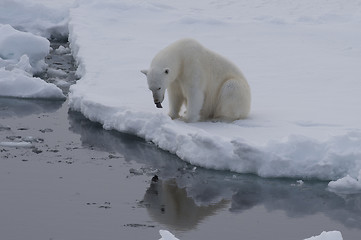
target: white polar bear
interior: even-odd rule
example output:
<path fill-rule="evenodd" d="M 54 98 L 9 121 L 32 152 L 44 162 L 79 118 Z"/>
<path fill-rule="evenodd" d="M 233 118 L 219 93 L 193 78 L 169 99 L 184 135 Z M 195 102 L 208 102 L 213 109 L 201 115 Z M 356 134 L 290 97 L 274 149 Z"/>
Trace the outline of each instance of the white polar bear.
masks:
<path fill-rule="evenodd" d="M 165 90 L 167 89 L 169 101 L 169 116 L 173 119 L 180 118 L 179 111 L 184 103 L 186 107 L 186 114 L 183 119 L 187 122 L 203 121 L 212 119 L 230 121 L 246 118 L 250 111 L 251 96 L 249 85 L 240 70 L 232 63 L 223 57 L 207 49 L 196 41 L 191 39 L 182 39 L 170 45 L 158 53 L 153 59 L 149 70 L 141 70 L 147 77 L 148 85 L 153 94 L 153 100 L 157 107 L 162 108 L 161 103 L 164 99 Z"/>

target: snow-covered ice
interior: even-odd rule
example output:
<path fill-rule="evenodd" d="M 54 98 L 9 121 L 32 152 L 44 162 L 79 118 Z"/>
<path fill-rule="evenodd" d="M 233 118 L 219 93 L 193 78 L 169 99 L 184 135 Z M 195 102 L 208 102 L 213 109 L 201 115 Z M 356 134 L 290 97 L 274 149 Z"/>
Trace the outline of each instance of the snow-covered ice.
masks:
<path fill-rule="evenodd" d="M 94 121 L 102 123 L 105 129 L 111 129 L 134 134 L 154 143 L 159 147 L 178 155 L 183 160 L 202 167 L 246 173 L 253 173 L 263 177 L 288 177 L 304 179 L 338 180 L 348 175 L 356 179 L 361 168 L 361 114 L 360 110 L 361 70 L 359 66 L 361 58 L 361 32 L 355 29 L 360 29 L 361 1 L 312 1 L 290 2 L 281 0 L 224 2 L 220 1 L 182 1 L 170 3 L 166 1 L 93 1 L 79 1 L 78 5 L 70 10 L 69 30 L 72 51 L 79 64 L 78 74 L 82 77 L 75 86 L 71 86 L 70 106 Z M 179 120 L 172 121 L 167 115 L 167 103 L 162 110 L 155 108 L 144 77 L 139 70 L 148 67 L 153 56 L 161 49 L 172 42 L 184 37 L 195 38 L 209 48 L 225 56 L 238 65 L 250 83 L 253 98 L 251 114 L 248 119 L 227 123 L 204 122 L 187 124 Z"/>
<path fill-rule="evenodd" d="M 60 89 L 53 84 L 47 83 L 41 79 L 33 77 L 29 75 L 25 72 L 20 70 L 7 71 L 7 70 L 0 69 L 0 96 L 7 97 L 30 98 L 43 98 L 56 99 L 64 99 L 65 97 Z"/>
<path fill-rule="evenodd" d="M 15 29 L 9 25 L 0 25 L 0 53 L 1 61 L 5 63 L 12 60 L 15 61 L 19 61 L 21 57 L 25 55 L 29 58 L 29 62 L 34 72 L 38 72 L 43 70 L 45 64 L 44 59 L 49 52 L 50 45 L 49 41 L 45 38 L 26 32 L 22 32 Z"/>
<path fill-rule="evenodd" d="M 341 232 L 337 231 L 331 231 L 327 232 L 325 231 L 320 234 L 321 235 L 315 236 L 313 236 L 303 240 L 343 240 L 343 238 Z M 162 238 L 158 240 L 179 240 L 179 239 L 175 237 L 172 233 L 166 230 L 159 230 L 159 232 L 162 237 Z"/>
<path fill-rule="evenodd" d="M 29 142 L 23 141 L 19 142 L 0 142 L 0 146 L 3 147 L 30 147 L 33 145 Z"/>
<path fill-rule="evenodd" d="M 159 235 L 160 233 L 161 237 L 159 240 L 179 240 L 179 239 L 175 237 L 172 233 L 166 230 L 159 230 Z"/>
<path fill-rule="evenodd" d="M 55 37 L 67 37 L 68 33 L 68 20 L 69 8 L 74 5 L 75 0 L 64 0 L 60 1 L 44 0 L 0 0 L 0 23 L 6 23 L 21 31 L 30 32 L 36 35 L 42 36 L 46 38 Z"/>
<path fill-rule="evenodd" d="M 47 74 L 48 73 L 54 76 L 62 77 L 66 77 L 67 75 L 68 74 L 64 71 L 60 69 L 54 69 L 50 68 L 47 70 Z"/>
<path fill-rule="evenodd" d="M 55 52 L 58 54 L 70 54 L 71 52 L 72 51 L 68 48 L 63 47 L 65 46 L 59 46 L 56 50 L 55 48 Z"/>
<path fill-rule="evenodd" d="M 331 191 L 338 193 L 343 193 L 347 194 L 352 193 L 356 193 L 361 192 L 361 171 L 359 171 L 359 174 L 357 178 L 354 178 L 349 175 L 335 181 L 331 181 L 328 186 Z"/>
<path fill-rule="evenodd" d="M 321 235 L 311 237 L 304 240 L 343 240 L 342 234 L 338 231 L 331 231 L 327 232 L 325 231 L 320 234 Z"/>
<path fill-rule="evenodd" d="M 41 98 L 64 99 L 65 97 L 60 89 L 53 84 L 47 83 L 39 78 L 32 76 L 36 73 L 43 71 L 46 67 L 44 59 L 49 52 L 50 44 L 46 38 L 27 32 L 22 32 L 7 24 L 0 24 L 0 96 L 5 97 L 34 98 Z"/>
<path fill-rule="evenodd" d="M 68 21 L 71 45 L 71 50 L 79 65 L 78 73 L 82 78 L 71 88 L 70 107 L 80 111 L 91 120 L 101 122 L 105 128 L 134 134 L 154 143 L 159 147 L 178 155 L 183 160 L 202 167 L 246 173 L 253 173 L 263 177 L 290 177 L 300 179 L 312 178 L 325 180 L 352 179 L 357 182 L 361 166 L 361 127 L 359 106 L 361 102 L 359 95 L 361 89 L 359 64 L 361 59 L 361 33 L 355 29 L 360 29 L 361 1 L 315 1 L 289 2 L 280 0 L 223 2 L 202 0 L 196 1 L 169 2 L 164 0 L 154 1 L 99 1 L 95 0 L 58 3 L 44 0 L 25 1 L 23 5 L 16 1 L 2 1 L 0 22 L 37 35 L 48 37 L 55 33 L 66 34 Z M 249 81 L 252 91 L 252 110 L 249 118 L 231 123 L 204 122 L 187 124 L 179 120 L 172 121 L 167 115 L 168 105 L 164 103 L 164 109 L 155 109 L 144 76 L 138 71 L 147 67 L 155 54 L 168 44 L 183 37 L 195 38 L 209 48 L 225 56 L 239 66 Z M 27 80 L 30 67 L 34 68 L 31 55 L 28 60 L 18 53 L 19 62 L 2 58 L 1 78 Z M 18 19 L 13 18 L 9 10 L 20 14 Z M 354 186 L 350 181 L 343 181 L 342 187 L 348 183 Z M 29 16 L 34 16 L 35 21 L 29 21 Z"/>

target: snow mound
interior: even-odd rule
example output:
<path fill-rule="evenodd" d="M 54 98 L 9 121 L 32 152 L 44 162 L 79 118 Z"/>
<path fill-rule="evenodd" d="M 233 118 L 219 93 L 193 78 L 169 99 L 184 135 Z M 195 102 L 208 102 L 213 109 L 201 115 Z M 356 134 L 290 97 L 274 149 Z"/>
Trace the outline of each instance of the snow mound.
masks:
<path fill-rule="evenodd" d="M 23 55 L 28 56 L 29 62 L 33 69 L 30 71 L 33 73 L 42 71 L 45 66 L 44 58 L 48 55 L 50 48 L 50 42 L 45 38 L 37 36 L 31 33 L 23 32 L 16 30 L 10 25 L 0 25 L 0 57 L 2 61 L 4 60 L 10 62 L 18 62 Z"/>
<path fill-rule="evenodd" d="M 5 97 L 29 98 L 54 99 L 64 99 L 65 97 L 62 92 L 58 87 L 51 83 L 47 83 L 41 79 L 33 77 L 24 71 L 16 69 L 9 71 L 2 68 L 0 71 L 0 96 Z"/>
<path fill-rule="evenodd" d="M 65 46 L 60 46 L 54 51 L 58 54 L 70 54 L 71 52 L 72 51 L 68 48 L 63 47 Z"/>
<path fill-rule="evenodd" d="M 33 77 L 33 74 L 44 70 L 46 66 L 44 59 L 49 52 L 50 44 L 48 40 L 40 36 L 36 36 L 31 33 L 22 32 L 15 29 L 9 25 L 4 25 L 0 24 L 0 96 L 5 97 L 34 98 L 41 98 L 64 99 L 65 97 L 60 89 L 53 84 L 47 83 L 39 78 Z"/>
<path fill-rule="evenodd" d="M 22 31 L 30 32 L 36 35 L 42 36 L 46 38 L 54 37 L 59 38 L 66 38 L 68 34 L 68 20 L 69 8 L 74 4 L 74 0 L 53 1 L 41 0 L 0 0 L 0 23 L 9 24 L 15 28 Z"/>
<path fill-rule="evenodd" d="M 343 238 L 341 232 L 337 231 L 328 231 L 330 232 L 323 231 L 320 235 L 311 237 L 303 240 L 343 240 Z"/>
<path fill-rule="evenodd" d="M 352 177 L 349 175 L 335 181 L 331 181 L 328 185 L 329 190 L 337 193 L 350 194 L 356 193 L 360 193 L 361 191 L 361 171 L 359 171 L 358 177 Z"/>
<path fill-rule="evenodd" d="M 341 232 L 337 231 L 328 231 L 330 232 L 323 231 L 320 235 L 316 236 L 313 236 L 303 240 L 343 240 L 343 238 Z M 175 237 L 172 233 L 166 230 L 159 230 L 160 236 L 161 234 L 161 239 L 158 240 L 179 240 L 179 239 Z"/>
<path fill-rule="evenodd" d="M 23 148 L 27 148 L 32 147 L 32 144 L 29 142 L 21 141 L 23 142 L 0 142 L 0 146 L 2 147 L 6 147 Z"/>
<path fill-rule="evenodd" d="M 159 232 L 161 236 L 162 237 L 158 240 L 180 240 L 173 235 L 173 234 L 166 230 L 159 230 Z"/>

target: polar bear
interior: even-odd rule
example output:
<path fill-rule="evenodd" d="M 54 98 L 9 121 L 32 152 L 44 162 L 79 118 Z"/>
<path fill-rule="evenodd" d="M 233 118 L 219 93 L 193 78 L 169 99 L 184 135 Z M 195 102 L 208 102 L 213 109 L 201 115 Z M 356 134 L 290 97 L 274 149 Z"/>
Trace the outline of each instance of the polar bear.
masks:
<path fill-rule="evenodd" d="M 168 93 L 169 107 L 169 116 L 173 119 L 181 118 L 179 113 L 183 103 L 187 109 L 183 118 L 186 122 L 191 122 L 211 120 L 231 121 L 246 118 L 250 111 L 251 97 L 250 88 L 247 81 L 239 69 L 232 63 L 220 55 L 209 50 L 193 39 L 181 39 L 170 45 L 159 52 L 152 61 L 149 69 L 140 71 L 146 75 L 149 88 L 153 94 L 153 99 L 156 107 L 161 108 L 166 88 Z"/>

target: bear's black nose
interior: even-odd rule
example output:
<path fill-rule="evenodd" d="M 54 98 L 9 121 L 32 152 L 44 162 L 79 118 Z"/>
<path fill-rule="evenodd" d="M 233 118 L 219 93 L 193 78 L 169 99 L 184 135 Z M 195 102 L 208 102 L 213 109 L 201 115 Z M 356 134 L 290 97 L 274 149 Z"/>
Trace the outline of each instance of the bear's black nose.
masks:
<path fill-rule="evenodd" d="M 155 104 L 157 108 L 162 108 L 162 106 L 160 102 L 156 102 Z"/>

